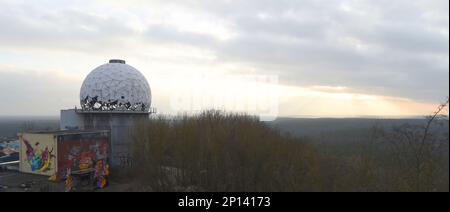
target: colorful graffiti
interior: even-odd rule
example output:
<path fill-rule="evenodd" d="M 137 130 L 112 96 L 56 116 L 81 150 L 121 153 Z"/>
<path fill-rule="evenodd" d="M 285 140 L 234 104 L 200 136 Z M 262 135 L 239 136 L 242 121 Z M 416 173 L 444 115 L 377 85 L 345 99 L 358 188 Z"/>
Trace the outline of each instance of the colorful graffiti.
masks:
<path fill-rule="evenodd" d="M 89 179 L 93 179 L 92 184 L 97 188 L 105 188 L 108 184 L 109 169 L 108 158 L 109 143 L 107 139 L 82 139 L 73 141 L 67 140 L 60 142 L 58 149 L 58 164 L 60 164 L 58 168 L 60 176 L 66 178 L 66 191 L 71 191 L 73 186 L 77 184 L 81 181 L 82 176 L 90 175 Z"/>
<path fill-rule="evenodd" d="M 52 159 L 56 156 L 52 154 L 53 152 L 53 147 L 50 151 L 48 147 L 43 148 L 43 149 L 39 147 L 39 142 L 35 143 L 35 147 L 33 147 L 30 143 L 30 142 L 25 139 L 23 139 L 23 141 L 26 147 L 26 159 L 30 166 L 31 167 L 31 171 L 36 172 L 46 172 L 50 170 L 52 163 Z"/>
<path fill-rule="evenodd" d="M 69 171 L 66 177 L 65 184 L 65 192 L 69 192 L 72 191 L 73 187 L 73 178 L 70 173 Z"/>
<path fill-rule="evenodd" d="M 19 160 L 19 141 L 10 141 L 8 142 L 0 142 L 0 163 L 6 162 L 10 162 Z"/>
<path fill-rule="evenodd" d="M 109 170 L 109 166 L 104 160 L 100 160 L 96 162 L 95 173 L 96 184 L 97 188 L 105 188 L 108 184 Z"/>

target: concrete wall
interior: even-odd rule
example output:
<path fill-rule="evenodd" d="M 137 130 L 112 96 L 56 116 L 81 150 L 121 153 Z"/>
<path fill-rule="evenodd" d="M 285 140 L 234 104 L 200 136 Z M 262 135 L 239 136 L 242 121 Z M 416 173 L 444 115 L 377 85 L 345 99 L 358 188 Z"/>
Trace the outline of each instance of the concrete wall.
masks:
<path fill-rule="evenodd" d="M 135 125 L 144 120 L 149 118 L 149 114 L 128 114 L 124 113 L 122 114 L 118 113 L 102 114 L 91 113 L 89 114 L 84 114 L 84 124 L 85 129 L 110 130 L 111 146 L 111 153 L 112 157 L 110 162 L 113 167 L 122 166 L 126 164 L 131 157 L 129 150 L 131 139 L 130 135 Z"/>
<path fill-rule="evenodd" d="M 115 167 L 127 165 L 131 157 L 129 150 L 131 140 L 130 135 L 135 125 L 144 120 L 149 120 L 149 114 L 145 113 L 122 113 L 110 112 L 112 113 L 104 112 L 78 112 L 74 110 L 62 110 L 61 115 L 60 126 L 62 130 L 71 128 L 67 127 L 78 127 L 79 129 L 90 130 L 110 130 L 111 154 L 110 163 L 112 167 Z"/>
<path fill-rule="evenodd" d="M 98 132 L 84 132 L 68 134 L 58 135 L 57 143 L 58 151 L 57 159 L 58 163 L 58 176 L 62 178 L 66 177 L 69 171 L 72 173 L 81 170 L 93 168 L 97 170 L 99 168 L 107 168 L 110 148 L 109 147 L 109 131 L 100 131 Z"/>
<path fill-rule="evenodd" d="M 57 148 L 55 139 L 52 134 L 41 134 L 23 133 L 19 134 L 20 144 L 20 165 L 19 169 L 21 172 L 37 174 L 50 176 L 55 174 L 57 171 Z"/>
<path fill-rule="evenodd" d="M 83 123 L 83 115 L 78 113 L 77 114 L 75 109 L 70 109 L 68 110 L 61 110 L 60 117 L 60 130 L 71 130 L 84 129 Z"/>

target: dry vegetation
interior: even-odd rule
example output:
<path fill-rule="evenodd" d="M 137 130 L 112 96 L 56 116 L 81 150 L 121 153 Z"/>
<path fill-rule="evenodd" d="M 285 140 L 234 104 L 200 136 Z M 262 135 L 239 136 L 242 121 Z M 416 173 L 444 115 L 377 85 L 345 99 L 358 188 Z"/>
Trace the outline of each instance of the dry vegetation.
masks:
<path fill-rule="evenodd" d="M 140 125 L 134 135 L 134 146 L 135 176 L 144 184 L 156 191 L 173 191 L 186 189 L 196 191 L 313 191 L 316 187 L 318 172 L 317 155 L 312 147 L 304 144 L 298 140 L 283 136 L 278 132 L 259 122 L 256 118 L 243 115 L 221 113 L 216 111 L 210 111 L 194 117 L 180 117 L 176 119 L 170 119 L 163 117 L 156 118 Z"/>
<path fill-rule="evenodd" d="M 134 180 L 139 186 L 138 191 L 298 191 L 448 191 L 448 130 L 443 134 L 433 130 L 439 121 L 437 116 L 432 116 L 424 126 L 400 126 L 394 129 L 387 129 L 377 126 L 373 128 L 368 140 L 355 147 L 334 148 L 326 145 L 314 145 L 314 141 L 307 142 L 284 134 L 250 116 L 224 113 L 216 111 L 208 111 L 196 116 L 184 116 L 175 118 L 157 117 L 139 125 L 133 134 L 133 166 L 130 173 Z"/>

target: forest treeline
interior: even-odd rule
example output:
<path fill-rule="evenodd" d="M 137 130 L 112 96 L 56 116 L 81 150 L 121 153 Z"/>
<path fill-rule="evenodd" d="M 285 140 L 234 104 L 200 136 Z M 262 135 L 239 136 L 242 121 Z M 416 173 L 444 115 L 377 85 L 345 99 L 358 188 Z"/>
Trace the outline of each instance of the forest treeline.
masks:
<path fill-rule="evenodd" d="M 449 191 L 449 157 L 448 120 L 441 115 L 444 107 L 437 112 L 424 121 L 423 125 L 413 125 L 409 124 L 393 127 L 374 126 L 367 135 L 367 139 L 355 146 L 331 145 L 291 136 L 251 116 L 217 111 L 207 111 L 195 116 L 181 116 L 174 118 L 159 116 L 139 124 L 132 134 L 133 166 L 128 169 L 127 174 L 137 184 L 135 191 L 231 191 L 259 192 L 298 191 Z"/>

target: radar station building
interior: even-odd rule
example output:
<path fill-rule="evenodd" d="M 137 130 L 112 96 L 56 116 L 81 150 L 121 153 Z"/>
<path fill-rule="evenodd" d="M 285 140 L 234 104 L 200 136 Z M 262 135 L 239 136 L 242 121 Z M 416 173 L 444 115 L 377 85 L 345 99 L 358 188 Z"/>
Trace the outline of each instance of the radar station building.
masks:
<path fill-rule="evenodd" d="M 149 119 L 150 114 L 155 113 L 155 109 L 151 107 L 151 89 L 145 77 L 136 69 L 128 64 L 123 60 L 114 59 L 103 65 L 96 68 L 87 76 L 82 85 L 80 91 L 80 108 L 70 109 L 61 111 L 60 122 L 60 130 L 107 130 L 110 134 L 110 163 L 112 167 L 125 166 L 129 166 L 132 161 L 130 152 L 131 134 L 135 126 L 141 122 Z"/>

